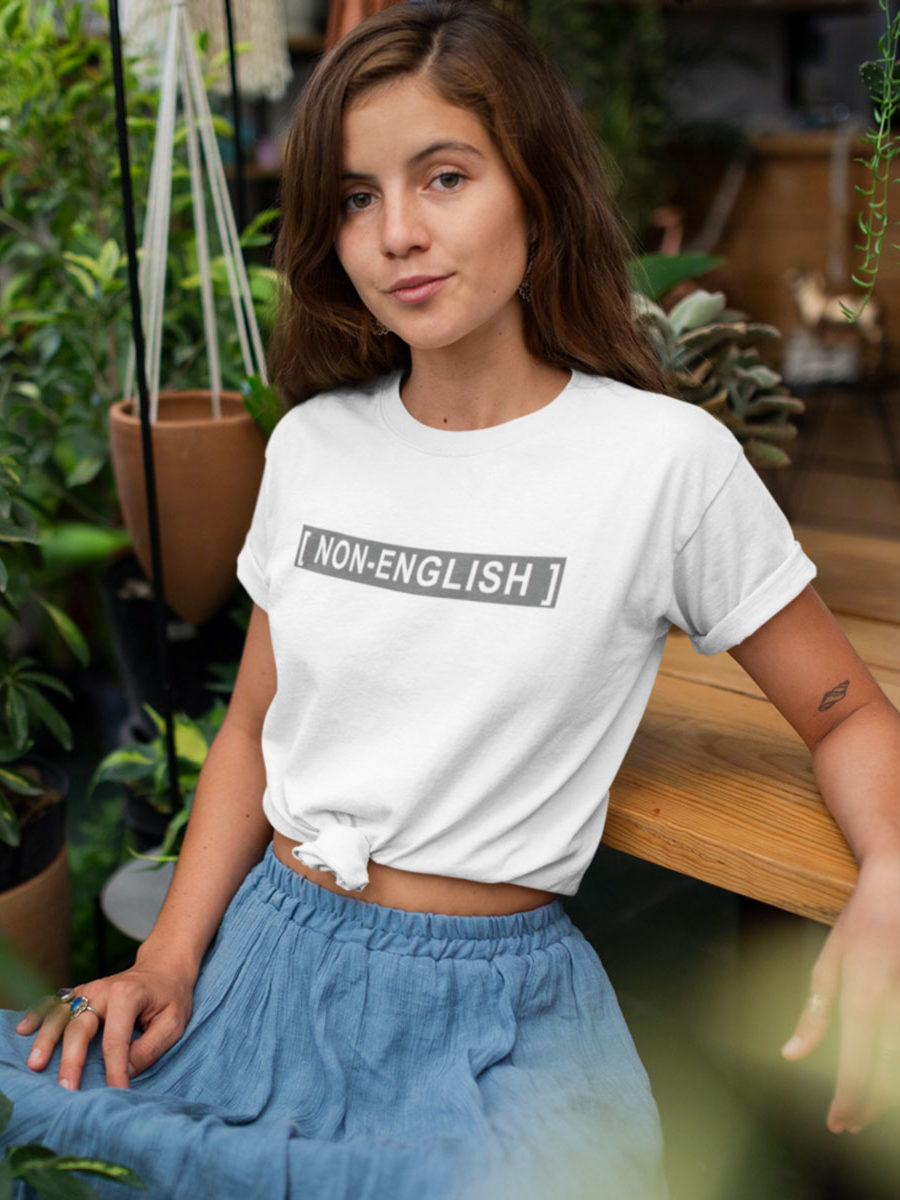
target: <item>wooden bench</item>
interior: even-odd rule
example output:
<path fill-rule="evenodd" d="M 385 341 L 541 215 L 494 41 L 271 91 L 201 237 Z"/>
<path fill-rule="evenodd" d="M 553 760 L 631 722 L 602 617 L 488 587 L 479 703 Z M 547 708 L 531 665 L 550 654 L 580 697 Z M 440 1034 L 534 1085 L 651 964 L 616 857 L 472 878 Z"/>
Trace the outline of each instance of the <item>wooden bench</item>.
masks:
<path fill-rule="evenodd" d="M 756 686 L 726 653 L 708 659 L 695 653 L 685 634 L 671 633 L 647 712 L 612 790 L 604 843 L 633 855 L 820 922 L 833 923 L 850 894 L 856 880 L 856 861 L 816 789 L 807 748 Z M 815 585 L 836 615 L 851 642 L 893 702 L 900 707 L 900 542 L 798 527 L 797 536 L 820 570 Z"/>

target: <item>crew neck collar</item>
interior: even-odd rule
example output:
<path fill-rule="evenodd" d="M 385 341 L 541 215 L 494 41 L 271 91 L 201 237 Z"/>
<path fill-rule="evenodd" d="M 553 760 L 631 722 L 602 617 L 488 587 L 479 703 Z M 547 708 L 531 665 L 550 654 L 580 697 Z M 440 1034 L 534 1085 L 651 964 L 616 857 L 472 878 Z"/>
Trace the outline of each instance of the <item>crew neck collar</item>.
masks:
<path fill-rule="evenodd" d="M 472 430 L 444 430 L 422 423 L 410 413 L 403 402 L 399 389 L 404 374 L 398 370 L 384 379 L 379 398 L 381 416 L 385 423 L 396 436 L 426 452 L 447 455 L 468 455 L 494 449 L 543 432 L 556 420 L 559 412 L 565 405 L 566 397 L 581 381 L 580 373 L 572 370 L 570 378 L 553 400 L 535 411 L 489 427 Z"/>

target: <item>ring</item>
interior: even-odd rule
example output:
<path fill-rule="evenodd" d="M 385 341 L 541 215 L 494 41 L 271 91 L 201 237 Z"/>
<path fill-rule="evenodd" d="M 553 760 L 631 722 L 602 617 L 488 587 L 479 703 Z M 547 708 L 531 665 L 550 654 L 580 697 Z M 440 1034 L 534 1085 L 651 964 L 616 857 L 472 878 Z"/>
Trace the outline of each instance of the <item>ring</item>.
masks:
<path fill-rule="evenodd" d="M 103 1021 L 100 1013 L 91 1005 L 88 998 L 82 995 L 73 997 L 70 1004 L 70 1021 L 85 1012 L 90 1012 L 97 1016 L 99 1020 Z"/>
<path fill-rule="evenodd" d="M 810 1012 L 815 1013 L 821 1012 L 825 1010 L 827 1003 L 825 996 L 820 993 L 815 992 L 810 994 L 807 1004 L 807 1008 Z"/>

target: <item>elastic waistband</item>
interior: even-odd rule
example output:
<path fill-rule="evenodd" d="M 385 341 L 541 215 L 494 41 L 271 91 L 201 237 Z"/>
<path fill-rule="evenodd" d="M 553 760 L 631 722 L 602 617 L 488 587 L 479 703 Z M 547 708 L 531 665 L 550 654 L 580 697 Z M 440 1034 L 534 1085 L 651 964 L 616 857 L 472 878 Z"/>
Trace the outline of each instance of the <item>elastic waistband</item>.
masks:
<path fill-rule="evenodd" d="M 575 932 L 559 897 L 532 910 L 503 915 L 465 916 L 428 912 L 413 912 L 384 906 L 328 891 L 282 863 L 275 855 L 270 844 L 261 863 L 254 870 L 247 882 L 260 900 L 277 908 L 290 922 L 307 925 L 331 937 L 396 954 L 425 956 L 435 958 L 492 958 L 499 954 L 526 954 L 545 947 Z"/>

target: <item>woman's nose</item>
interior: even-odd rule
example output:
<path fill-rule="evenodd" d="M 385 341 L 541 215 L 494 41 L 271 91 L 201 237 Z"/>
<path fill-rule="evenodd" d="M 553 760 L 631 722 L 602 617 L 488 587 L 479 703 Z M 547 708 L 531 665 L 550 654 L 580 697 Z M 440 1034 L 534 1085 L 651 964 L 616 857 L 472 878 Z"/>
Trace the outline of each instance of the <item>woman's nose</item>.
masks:
<path fill-rule="evenodd" d="M 427 248 L 430 238 L 420 207 L 414 198 L 407 196 L 386 197 L 383 201 L 382 216 L 382 244 L 384 253 L 393 256 L 403 256 L 413 250 Z"/>

